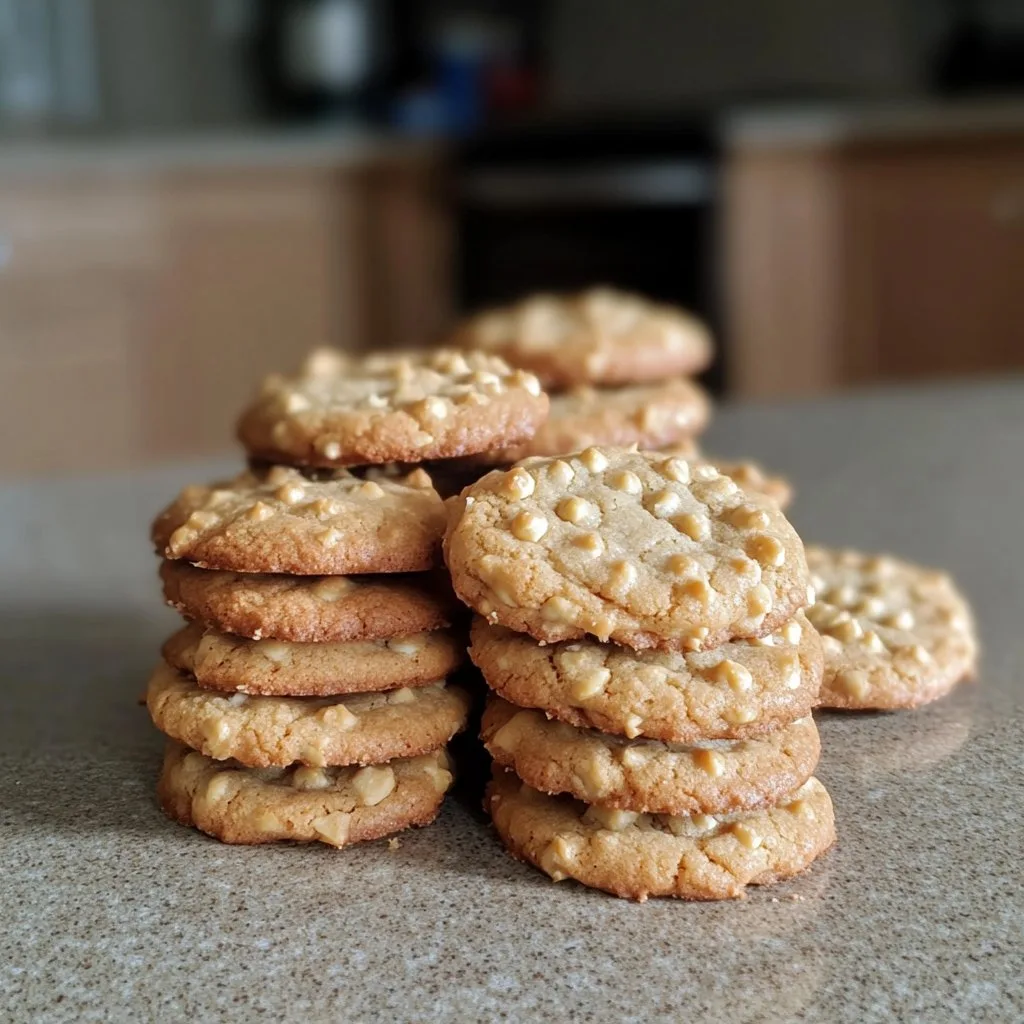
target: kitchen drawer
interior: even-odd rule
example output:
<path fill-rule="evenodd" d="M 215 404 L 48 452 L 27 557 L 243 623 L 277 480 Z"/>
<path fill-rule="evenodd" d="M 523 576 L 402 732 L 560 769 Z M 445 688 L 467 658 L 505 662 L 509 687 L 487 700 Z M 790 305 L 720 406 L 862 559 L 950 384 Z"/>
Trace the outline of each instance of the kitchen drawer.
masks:
<path fill-rule="evenodd" d="M 929 150 L 852 156 L 844 173 L 844 234 L 848 241 L 849 284 L 847 370 L 853 380 L 992 372 L 1024 366 L 1024 146 L 992 143 L 955 152 Z"/>

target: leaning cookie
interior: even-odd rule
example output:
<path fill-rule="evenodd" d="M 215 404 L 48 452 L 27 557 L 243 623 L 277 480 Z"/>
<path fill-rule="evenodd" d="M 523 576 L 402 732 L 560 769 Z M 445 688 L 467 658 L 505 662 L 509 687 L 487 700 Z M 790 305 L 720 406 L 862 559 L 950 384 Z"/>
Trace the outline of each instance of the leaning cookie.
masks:
<path fill-rule="evenodd" d="M 435 818 L 453 779 L 449 757 L 443 749 L 421 756 L 373 766 L 329 768 L 294 766 L 287 768 L 246 768 L 234 762 L 216 761 L 172 741 L 168 744 L 157 790 L 161 806 L 169 817 L 231 844 L 260 844 L 286 840 L 301 842 L 319 841 L 338 848 L 377 838 L 411 827 L 427 825 Z"/>
<path fill-rule="evenodd" d="M 573 295 L 535 295 L 513 306 L 486 311 L 461 325 L 448 343 L 456 347 L 487 350 L 502 356 L 511 364 L 533 372 L 551 388 L 564 388 L 582 384 L 610 385 L 649 382 L 698 372 L 706 367 L 712 358 L 712 346 L 707 327 L 693 316 L 677 308 L 656 304 L 639 296 L 606 288 L 596 288 Z"/>
<path fill-rule="evenodd" d="M 745 491 L 761 495 L 770 499 L 781 509 L 786 509 L 792 501 L 793 489 L 789 481 L 778 475 L 767 473 L 761 466 L 751 461 L 734 461 L 711 458 L 706 460 L 710 462 L 719 472 L 731 478 Z"/>
<path fill-rule="evenodd" d="M 151 535 L 159 553 L 170 559 L 183 559 L 200 567 L 241 572 L 310 575 L 413 572 L 429 569 L 437 563 L 445 516 L 443 504 L 426 473 L 418 469 L 407 476 L 369 481 L 340 469 L 313 481 L 293 469 L 277 465 L 264 473 L 248 470 L 231 480 L 206 486 L 189 486 L 155 519 Z"/>
<path fill-rule="evenodd" d="M 754 739 L 808 715 L 817 703 L 823 663 L 821 641 L 802 614 L 773 634 L 758 640 L 729 642 L 713 650 L 687 653 L 654 651 L 635 652 L 625 647 L 585 640 L 539 646 L 528 637 L 475 618 L 471 631 L 470 657 L 484 675 L 490 689 L 519 707 L 536 708 L 570 725 L 633 738 L 642 737 L 674 743 L 696 744 L 709 739 Z"/>
<path fill-rule="evenodd" d="M 850 710 L 915 708 L 944 696 L 960 681 L 976 674 L 978 646 L 970 607 L 947 574 L 884 555 L 868 555 L 854 551 L 809 547 L 807 553 L 817 600 L 807 614 L 821 634 L 826 659 L 821 698 L 823 706 Z"/>
<path fill-rule="evenodd" d="M 344 697 L 318 698 L 290 698 L 250 696 L 238 693 L 228 695 L 205 689 L 163 663 L 153 674 L 147 690 L 147 705 L 154 723 L 163 733 L 213 759 L 232 759 L 251 768 L 298 763 L 321 767 L 354 764 L 378 764 L 395 758 L 416 756 L 439 748 L 465 727 L 470 705 L 469 695 L 463 690 L 441 684 Z"/>
<path fill-rule="evenodd" d="M 332 350 L 313 352 L 296 378 L 271 377 L 265 382 L 262 394 L 242 415 L 237 434 L 251 456 L 276 462 L 322 467 L 421 461 L 466 455 L 527 440 L 547 416 L 548 401 L 535 377 L 520 370 L 513 371 L 502 359 L 479 352 L 412 352 L 351 357 Z"/>
<path fill-rule="evenodd" d="M 819 735 L 811 717 L 805 717 L 757 740 L 705 742 L 695 745 L 670 744 L 652 740 L 629 740 L 552 721 L 539 711 L 522 709 L 491 696 L 482 719 L 481 740 L 498 764 L 511 769 L 532 788 L 551 794 L 566 793 L 584 802 L 622 810 L 668 815 L 719 814 L 771 806 L 804 783 L 812 775 L 820 753 Z"/>
<path fill-rule="evenodd" d="M 449 517 L 443 552 L 458 596 L 485 618 L 548 643 L 590 635 L 639 649 L 655 647 L 669 650 L 712 648 L 732 638 L 762 636 L 778 628 L 808 602 L 808 574 L 801 540 L 774 502 L 744 491 L 711 466 L 646 452 L 593 448 L 559 459 L 528 459 L 508 472 L 494 471 L 448 502 Z"/>
<path fill-rule="evenodd" d="M 159 571 L 166 601 L 188 619 L 201 621 L 221 631 L 256 639 L 265 638 L 305 642 L 335 642 L 382 639 L 434 630 L 450 625 L 455 610 L 448 580 L 429 575 L 387 576 L 327 576 L 319 577 L 241 573 L 199 569 L 183 561 L 164 560 Z"/>
<path fill-rule="evenodd" d="M 697 385 L 685 378 L 657 383 L 610 389 L 596 389 L 585 384 L 551 397 L 550 416 L 531 439 L 514 447 L 494 449 L 472 458 L 481 465 L 497 466 L 510 465 L 526 457 L 558 455 L 575 452 L 593 445 L 627 447 L 634 445 L 642 449 L 661 449 L 670 444 L 683 445 L 685 441 L 705 429 L 710 413 L 710 402 L 706 393 Z"/>
<path fill-rule="evenodd" d="M 169 665 L 194 677 L 203 688 L 271 696 L 317 696 L 384 691 L 405 687 L 429 685 L 447 676 L 463 661 L 464 649 L 455 636 L 442 630 L 385 640 L 338 643 L 305 643 L 271 640 L 252 640 L 208 629 L 200 623 L 193 623 L 170 636 L 161 651 Z"/>
<path fill-rule="evenodd" d="M 631 812 L 590 806 L 570 798 L 549 796 L 522 784 L 514 774 L 496 769 L 486 802 L 499 835 L 514 856 L 534 864 L 557 882 L 570 877 L 590 887 L 642 902 L 652 895 L 702 900 L 741 898 L 746 886 L 768 884 L 801 873 L 835 842 L 835 830 L 832 803 L 823 785 L 813 777 L 772 808 L 720 816 L 702 814 L 691 816 L 638 815 Z"/>

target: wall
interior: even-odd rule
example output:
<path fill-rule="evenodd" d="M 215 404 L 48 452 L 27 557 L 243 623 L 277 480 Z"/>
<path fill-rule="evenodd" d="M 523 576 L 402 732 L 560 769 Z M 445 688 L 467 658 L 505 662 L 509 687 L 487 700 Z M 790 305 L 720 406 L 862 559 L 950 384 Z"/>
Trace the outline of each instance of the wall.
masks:
<path fill-rule="evenodd" d="M 559 108 L 673 106 L 707 97 L 738 95 L 784 96 L 809 90 L 831 94 L 888 95 L 915 90 L 923 74 L 915 3 L 886 0 L 641 0 L 553 0 L 549 35 L 552 98 Z"/>

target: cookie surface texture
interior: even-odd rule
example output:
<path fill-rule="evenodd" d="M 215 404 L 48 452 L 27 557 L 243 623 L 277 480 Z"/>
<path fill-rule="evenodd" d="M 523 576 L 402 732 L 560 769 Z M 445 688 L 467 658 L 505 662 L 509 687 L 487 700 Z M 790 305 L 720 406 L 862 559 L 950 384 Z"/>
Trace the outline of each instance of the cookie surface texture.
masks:
<path fill-rule="evenodd" d="M 231 844 L 259 844 L 279 841 L 320 842 L 337 847 L 378 838 L 409 827 L 429 824 L 435 817 L 453 780 L 450 758 L 443 749 L 416 758 L 397 759 L 385 765 L 332 768 L 297 766 L 289 768 L 247 768 L 232 762 L 216 761 L 172 741 L 168 744 L 157 790 L 160 804 L 169 817 Z"/>
<path fill-rule="evenodd" d="M 556 455 L 575 452 L 590 446 L 637 446 L 642 449 L 661 449 L 672 443 L 677 444 L 705 429 L 710 413 L 710 402 L 705 392 L 697 385 L 684 378 L 656 384 L 600 389 L 585 385 L 552 396 L 549 418 L 531 439 L 516 447 L 495 450 L 476 457 L 480 463 L 495 466 L 511 464 L 527 457 Z"/>
<path fill-rule="evenodd" d="M 801 613 L 775 633 L 755 641 L 736 641 L 702 652 L 632 651 L 624 647 L 587 640 L 539 646 L 528 637 L 476 618 L 471 628 L 470 656 L 494 691 L 514 705 L 539 709 L 567 724 L 633 738 L 643 737 L 676 743 L 693 743 L 708 739 L 747 739 L 762 736 L 809 714 L 818 701 L 823 663 L 821 640 Z"/>
<path fill-rule="evenodd" d="M 188 487 L 155 520 L 151 535 L 159 553 L 170 559 L 183 559 L 200 567 L 244 572 L 313 575 L 413 572 L 431 568 L 437 561 L 445 519 L 444 506 L 425 472 L 416 470 L 406 476 L 369 482 L 340 469 L 319 480 L 307 479 L 295 469 L 277 466 L 264 473 L 247 471 L 223 483 Z"/>
<path fill-rule="evenodd" d="M 548 401 L 534 375 L 511 368 L 498 357 L 478 352 L 426 351 L 350 357 L 329 349 L 312 353 L 296 378 L 268 377 L 261 395 L 239 420 L 238 435 L 251 456 L 272 461 L 321 467 L 421 461 L 472 454 L 499 445 L 516 444 L 530 437 L 547 416 Z"/>
<path fill-rule="evenodd" d="M 832 708 L 893 710 L 918 707 L 945 695 L 960 681 L 975 674 L 978 648 L 971 610 L 947 574 L 884 555 L 866 555 L 855 551 L 808 547 L 807 552 L 817 601 L 806 613 L 821 634 L 826 663 L 821 696 L 823 706 Z"/>
<path fill-rule="evenodd" d="M 225 694 L 202 688 L 165 664 L 153 673 L 147 692 L 147 705 L 155 725 L 166 735 L 218 761 L 230 758 L 249 767 L 286 766 L 296 762 L 317 767 L 357 764 L 377 764 L 398 757 L 411 757 L 437 749 L 465 726 L 471 700 L 464 690 L 438 685 L 336 698 L 287 698 Z"/>
<path fill-rule="evenodd" d="M 745 492 L 710 466 L 652 453 L 592 448 L 568 457 L 526 460 L 509 471 L 493 471 L 449 502 L 445 554 L 457 595 L 487 619 L 549 643 L 591 635 L 635 648 L 695 649 L 715 647 L 730 638 L 763 636 L 789 620 L 808 600 L 808 574 L 801 540 L 773 501 Z"/>
<path fill-rule="evenodd" d="M 545 385 L 560 388 L 583 384 L 624 384 L 663 380 L 670 377 L 699 372 L 711 362 L 712 346 L 708 330 L 699 320 L 681 310 L 653 303 L 639 296 L 603 287 L 571 295 L 536 295 L 512 306 L 488 311 L 465 322 L 450 343 L 463 348 L 477 348 L 499 354 L 511 364 L 536 373 Z"/>
<path fill-rule="evenodd" d="M 451 624 L 454 604 L 447 581 L 433 575 L 383 576 L 336 576 L 314 577 L 258 574 L 199 569 L 183 561 L 164 560 L 160 569 L 165 601 L 189 619 L 199 620 L 221 631 L 255 639 L 266 638 L 304 642 L 345 641 L 388 638 L 439 629 Z"/>
<path fill-rule="evenodd" d="M 517 708 L 492 695 L 484 711 L 481 738 L 497 763 L 510 769 L 532 788 L 551 794 L 566 793 L 586 803 L 623 810 L 670 815 L 717 814 L 771 806 L 804 783 L 812 775 L 821 751 L 817 730 L 810 715 L 757 740 L 706 742 L 693 746 L 646 740 L 629 740 L 548 720 L 542 711 Z"/>
<path fill-rule="evenodd" d="M 557 882 L 570 877 L 587 886 L 641 901 L 653 895 L 702 900 L 742 897 L 745 886 L 767 884 L 802 872 L 835 841 L 833 807 L 824 786 L 813 777 L 773 808 L 727 815 L 661 816 L 592 807 L 567 797 L 551 797 L 520 783 L 514 774 L 498 769 L 488 791 L 488 806 L 499 835 L 514 855 L 537 866 Z"/>
<path fill-rule="evenodd" d="M 464 653 L 461 643 L 449 632 L 437 631 L 386 640 L 337 643 L 306 643 L 272 640 L 252 640 L 208 629 L 200 623 L 192 623 L 168 638 L 161 651 L 169 665 L 194 677 L 203 688 L 263 695 L 317 696 L 390 690 L 401 687 L 425 685 L 441 680 L 461 663 Z"/>

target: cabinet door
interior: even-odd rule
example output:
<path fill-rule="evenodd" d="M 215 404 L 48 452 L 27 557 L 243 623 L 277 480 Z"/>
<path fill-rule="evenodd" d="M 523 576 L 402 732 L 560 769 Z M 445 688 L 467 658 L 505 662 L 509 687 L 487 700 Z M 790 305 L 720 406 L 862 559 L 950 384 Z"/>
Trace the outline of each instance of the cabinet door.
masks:
<path fill-rule="evenodd" d="M 128 462 L 136 455 L 136 402 L 130 365 L 136 341 L 137 305 L 155 269 L 155 228 L 145 187 L 130 177 L 119 178 L 113 188 L 101 181 L 67 181 L 51 176 L 40 182 L 20 178 L 0 184 L 0 381 L 4 395 L 0 407 L 0 434 L 6 441 L 0 454 L 0 470 L 32 473 L 71 468 L 81 469 Z"/>
<path fill-rule="evenodd" d="M 918 146 L 852 154 L 844 163 L 844 304 L 846 377 L 850 380 L 901 379 L 1003 371 L 1024 366 L 1024 142 L 977 141 L 953 146 Z"/>
<path fill-rule="evenodd" d="M 359 335 L 360 303 L 355 280 L 359 270 L 346 259 L 346 194 L 327 171 L 282 173 L 219 173 L 171 178 L 162 184 L 159 201 L 162 230 L 162 270 L 146 303 L 146 317 L 140 349 L 139 386 L 144 399 L 140 444 L 147 457 L 231 450 L 238 413 L 268 372 L 293 370 L 310 347 L 326 344 L 356 345 Z"/>

